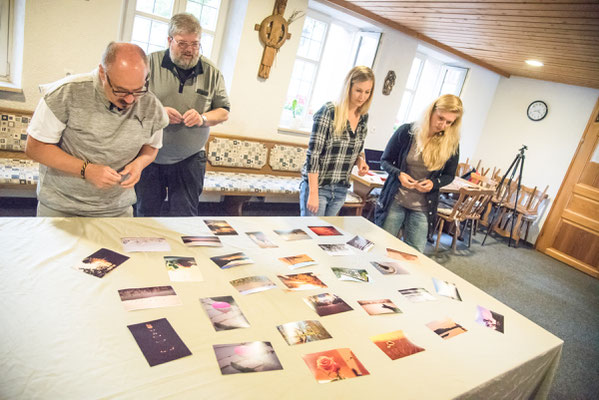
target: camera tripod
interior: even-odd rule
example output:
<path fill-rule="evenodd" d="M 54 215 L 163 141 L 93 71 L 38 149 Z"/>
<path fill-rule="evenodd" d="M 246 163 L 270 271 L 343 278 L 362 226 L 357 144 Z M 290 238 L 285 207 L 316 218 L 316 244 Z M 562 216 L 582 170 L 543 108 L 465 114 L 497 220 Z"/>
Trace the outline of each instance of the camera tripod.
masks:
<path fill-rule="evenodd" d="M 484 246 L 486 240 L 489 233 L 494 227 L 496 219 L 504 202 L 509 190 L 503 190 L 503 186 L 508 175 L 510 175 L 507 185 L 511 185 L 517 170 L 518 172 L 518 177 L 516 194 L 512 214 L 510 234 L 508 243 L 508 247 L 511 247 L 514 225 L 516 217 L 517 207 L 520 192 L 524 161 L 525 157 L 524 152 L 529 148 L 523 144 L 515 158 L 502 178 L 496 190 L 496 195 L 497 197 L 502 193 L 492 218 L 488 225 L 486 234 L 480 246 Z"/>

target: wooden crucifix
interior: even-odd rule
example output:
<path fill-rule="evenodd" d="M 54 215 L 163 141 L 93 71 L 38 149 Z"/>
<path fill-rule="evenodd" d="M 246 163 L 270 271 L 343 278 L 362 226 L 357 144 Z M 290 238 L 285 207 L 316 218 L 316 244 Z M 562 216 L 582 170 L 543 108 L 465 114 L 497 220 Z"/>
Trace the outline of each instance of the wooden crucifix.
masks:
<path fill-rule="evenodd" d="M 259 69 L 258 76 L 264 79 L 268 78 L 272 66 L 277 52 L 287 39 L 290 39 L 291 35 L 288 31 L 289 23 L 283 16 L 287 4 L 287 0 L 275 0 L 273 14 L 265 18 L 260 25 L 255 24 L 255 30 L 259 31 L 259 36 L 260 40 L 264 45 L 264 49 Z"/>

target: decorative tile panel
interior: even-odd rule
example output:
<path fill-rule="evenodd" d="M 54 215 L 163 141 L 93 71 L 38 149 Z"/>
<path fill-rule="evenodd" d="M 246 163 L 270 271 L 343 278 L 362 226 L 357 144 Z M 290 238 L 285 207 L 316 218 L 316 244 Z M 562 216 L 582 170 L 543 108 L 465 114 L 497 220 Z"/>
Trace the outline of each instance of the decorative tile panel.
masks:
<path fill-rule="evenodd" d="M 235 139 L 215 138 L 209 142 L 209 147 L 207 157 L 212 166 L 218 166 L 257 169 L 261 169 L 266 164 L 267 154 L 267 148 L 263 143 L 239 140 Z"/>
<path fill-rule="evenodd" d="M 27 138 L 27 133 L 26 131 L 31 117 L 18 114 L 0 113 L 0 150 L 24 151 Z"/>
<path fill-rule="evenodd" d="M 307 149 L 299 146 L 291 146 L 275 144 L 272 148 L 270 152 L 269 164 L 273 171 L 300 171 L 306 159 Z"/>
<path fill-rule="evenodd" d="M 37 184 L 39 177 L 39 164 L 31 160 L 15 159 L 0 158 L 0 183 L 5 184 Z"/>

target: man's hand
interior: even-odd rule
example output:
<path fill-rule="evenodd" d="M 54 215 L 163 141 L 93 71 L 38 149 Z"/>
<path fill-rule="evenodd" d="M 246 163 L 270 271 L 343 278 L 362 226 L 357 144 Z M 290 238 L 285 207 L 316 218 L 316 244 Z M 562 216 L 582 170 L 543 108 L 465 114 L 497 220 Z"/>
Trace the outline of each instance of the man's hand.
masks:
<path fill-rule="evenodd" d="M 369 166 L 368 165 L 362 157 L 358 157 L 357 161 L 358 173 L 359 176 L 363 176 L 367 174 L 369 170 Z"/>
<path fill-rule="evenodd" d="M 310 191 L 307 203 L 307 208 L 311 213 L 315 214 L 318 212 L 319 206 L 319 201 L 318 190 L 314 191 Z"/>
<path fill-rule="evenodd" d="M 414 180 L 411 176 L 403 172 L 400 172 L 398 178 L 403 187 L 409 189 L 413 189 L 418 183 L 418 181 Z"/>
<path fill-rule="evenodd" d="M 183 122 L 183 118 L 179 112 L 175 109 L 171 107 L 164 107 L 165 111 L 166 111 L 169 118 L 169 123 L 172 124 L 178 124 L 182 122 Z"/>
<path fill-rule="evenodd" d="M 132 188 L 139 181 L 141 173 L 143 168 L 140 164 L 136 159 L 124 167 L 120 172 L 120 177 L 125 179 L 119 184 L 124 188 Z"/>
<path fill-rule="evenodd" d="M 430 179 L 426 179 L 426 180 L 421 181 L 416 184 L 415 187 L 416 190 L 422 193 L 427 193 L 431 191 L 433 187 L 433 183 Z"/>
<path fill-rule="evenodd" d="M 191 127 L 196 125 L 200 126 L 203 125 L 203 120 L 200 114 L 197 110 L 193 109 L 189 110 L 183 114 L 182 119 L 183 117 L 183 122 L 187 127 Z"/>
<path fill-rule="evenodd" d="M 121 175 L 111 168 L 107 166 L 89 163 L 85 170 L 85 179 L 91 182 L 95 186 L 99 188 L 108 188 L 113 186 L 119 183 L 121 179 Z"/>

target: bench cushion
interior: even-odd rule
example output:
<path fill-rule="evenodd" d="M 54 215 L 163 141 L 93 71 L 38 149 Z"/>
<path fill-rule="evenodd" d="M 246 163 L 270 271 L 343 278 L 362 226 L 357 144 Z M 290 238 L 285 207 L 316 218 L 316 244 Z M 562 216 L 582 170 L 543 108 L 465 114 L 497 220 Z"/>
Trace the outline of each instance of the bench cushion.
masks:
<path fill-rule="evenodd" d="M 39 164 L 31 160 L 17 159 L 0 158 L 0 183 L 7 184 L 37 184 L 39 176 Z"/>
<path fill-rule="evenodd" d="M 307 149 L 302 147 L 276 144 L 270 149 L 269 165 L 273 171 L 289 171 L 300 172 L 306 158 Z"/>
<path fill-rule="evenodd" d="M 204 180 L 204 191 L 211 192 L 250 192 L 258 195 L 275 194 L 290 194 L 299 193 L 299 185 L 301 181 L 301 177 L 277 176 L 273 175 L 255 174 L 225 172 L 207 171 Z"/>
<path fill-rule="evenodd" d="M 228 139 L 216 137 L 209 141 L 209 145 L 207 157 L 211 165 L 215 166 L 260 169 L 266 164 L 267 154 L 267 148 L 263 143 L 239 140 L 235 139 Z"/>

